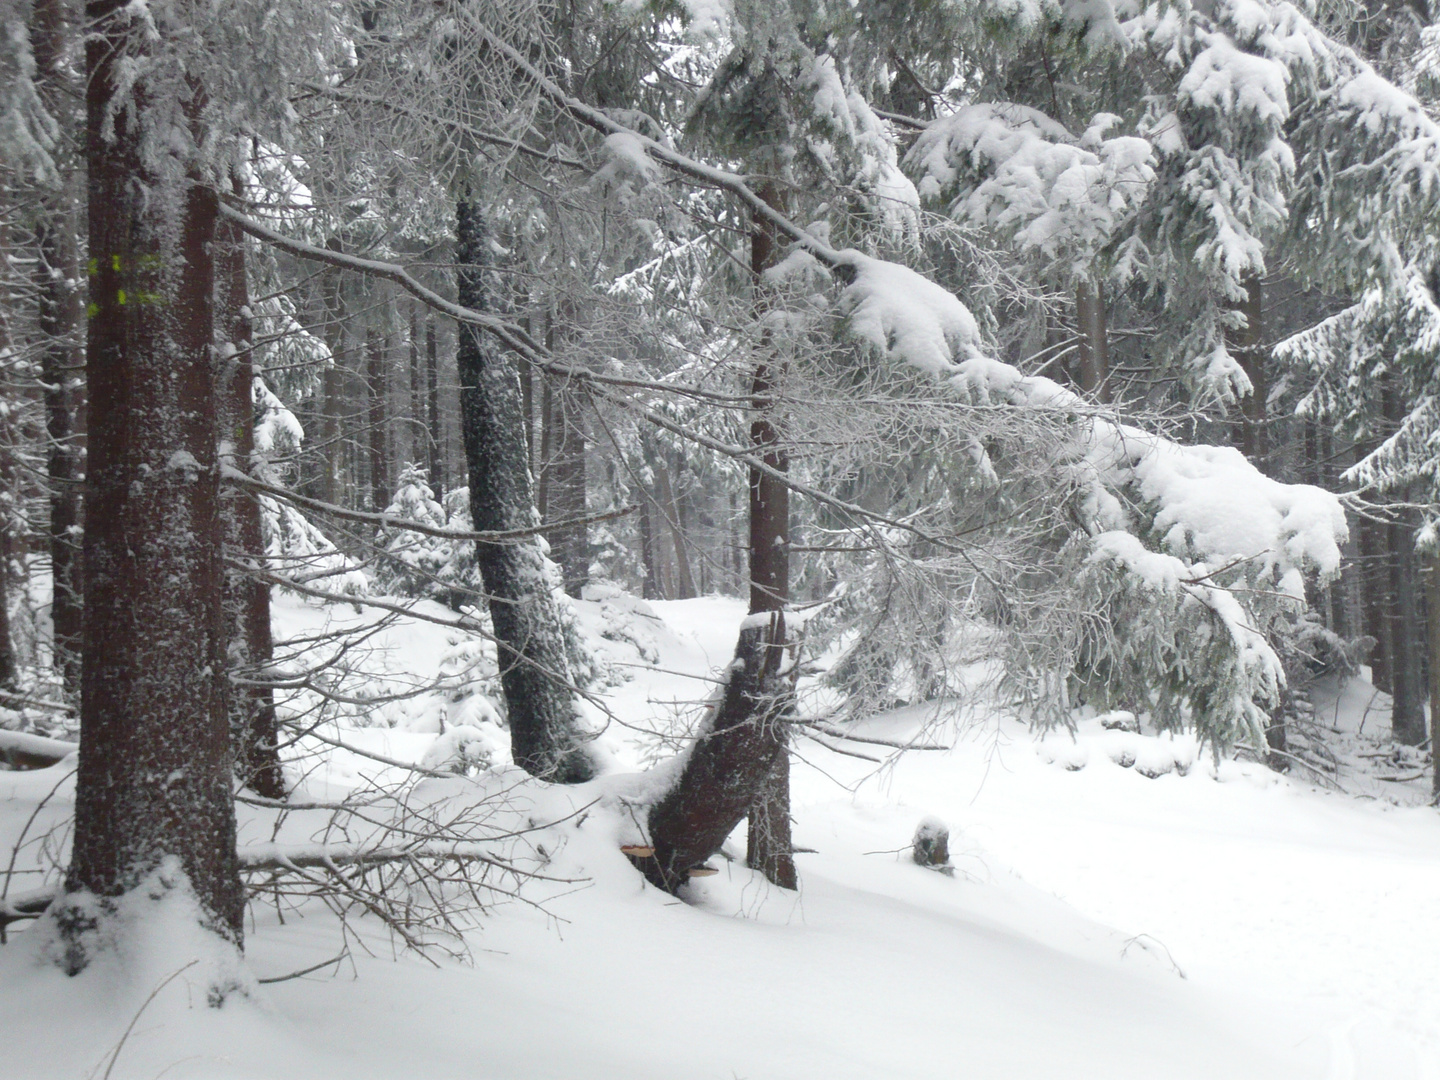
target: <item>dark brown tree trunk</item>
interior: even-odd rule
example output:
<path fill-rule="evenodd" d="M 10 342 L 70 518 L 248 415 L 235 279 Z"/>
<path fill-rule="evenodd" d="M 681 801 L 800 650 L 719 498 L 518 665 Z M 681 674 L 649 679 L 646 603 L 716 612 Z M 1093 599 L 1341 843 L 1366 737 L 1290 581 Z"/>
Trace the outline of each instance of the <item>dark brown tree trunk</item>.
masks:
<path fill-rule="evenodd" d="M 385 336 L 373 327 L 369 327 L 365 334 L 368 450 L 371 504 L 377 512 L 383 512 L 389 504 L 390 494 L 386 451 L 388 374 Z"/>
<path fill-rule="evenodd" d="M 331 363 L 324 369 L 320 397 L 320 422 L 318 434 L 319 477 L 318 498 L 328 503 L 339 503 L 341 499 L 341 480 L 343 449 L 341 441 L 341 419 L 348 407 L 345 383 L 347 356 L 346 306 L 342 278 L 338 271 L 327 275 L 323 290 L 327 314 L 325 339 L 331 353 Z M 339 251 L 342 246 L 338 239 L 331 237 L 326 246 Z"/>
<path fill-rule="evenodd" d="M 429 450 L 428 459 L 430 484 L 439 499 L 446 487 L 440 448 L 441 432 L 439 410 L 438 360 L 437 334 L 433 322 L 427 319 L 426 328 L 426 384 L 428 407 L 427 435 Z"/>
<path fill-rule="evenodd" d="M 792 889 L 798 885 L 791 849 L 788 776 L 782 783 L 777 772 L 789 769 L 787 711 L 777 715 L 776 721 L 759 725 L 762 747 L 756 751 L 765 763 L 749 818 L 747 857 L 750 867 L 760 869 L 773 884 Z M 752 467 L 749 474 L 750 564 L 750 613 L 782 612 L 789 598 L 789 489 L 782 479 L 767 471 Z M 772 395 L 779 375 L 776 356 L 764 341 L 752 377 L 751 395 L 752 419 L 750 438 L 752 449 L 769 468 L 782 473 L 788 470 L 788 456 L 778 428 L 778 407 Z M 751 220 L 751 267 L 758 298 L 763 273 L 779 260 L 778 237 L 771 222 L 757 214 Z M 780 210 L 781 197 L 775 186 L 766 183 L 756 191 L 768 205 Z M 757 312 L 763 312 L 764 300 L 757 300 Z"/>
<path fill-rule="evenodd" d="M 158 871 L 165 886 L 189 884 L 207 927 L 239 947 L 242 939 L 243 893 L 237 869 L 230 744 L 224 692 L 223 585 L 215 399 L 212 243 L 217 213 L 215 195 L 197 175 L 181 180 L 148 172 L 142 164 L 136 112 L 114 108 L 118 59 L 148 49 L 143 22 L 117 16 L 123 0 L 92 0 L 87 6 L 87 154 L 91 262 L 87 362 L 92 402 L 87 465 L 81 752 L 76 785 L 73 848 L 64 897 L 54 908 L 66 970 L 78 973 L 110 937 L 99 926 L 111 899 L 138 889 Z M 131 103 L 146 100 L 144 81 L 126 94 Z M 191 82 L 189 109 L 198 111 L 200 90 Z"/>
<path fill-rule="evenodd" d="M 1076 287 L 1076 310 L 1079 341 L 1079 369 L 1081 389 L 1103 403 L 1109 400 L 1108 376 L 1109 372 L 1109 358 L 1106 299 L 1103 281 L 1082 280 Z"/>
<path fill-rule="evenodd" d="M 254 456 L 253 341 L 243 235 L 236 226 L 223 219 L 216 227 L 215 255 L 217 339 L 222 360 L 217 371 L 217 411 L 222 463 L 248 474 Z M 283 798 L 286 790 L 278 750 L 277 716 L 273 690 L 269 686 L 227 685 L 229 717 L 238 774 L 242 782 L 263 797 Z M 267 679 L 273 654 L 269 585 L 253 575 L 232 568 L 225 571 L 225 623 L 228 636 L 228 675 L 252 682 Z M 232 490 L 222 494 L 221 508 L 226 546 L 233 556 L 259 569 L 263 567 L 265 552 L 259 502 L 248 494 Z M 235 181 L 236 195 L 241 194 L 239 180 Z"/>
<path fill-rule="evenodd" d="M 742 628 L 720 702 L 712 709 L 677 782 L 651 810 L 646 823 L 654 856 L 636 860 L 650 882 L 673 893 L 689 879 L 689 873 L 717 851 L 742 818 L 750 815 L 752 839 L 756 831 L 756 793 L 779 786 L 781 774 L 789 775 L 785 731 L 792 710 L 797 669 L 794 645 L 787 640 L 784 613 L 777 610 L 747 621 Z M 790 857 L 788 799 L 783 820 L 760 819 L 781 833 L 764 846 L 767 858 L 778 853 Z M 775 876 L 793 875 L 793 857 L 776 864 L 758 863 L 752 855 L 751 865 Z M 778 805 L 778 797 L 759 806 Z"/>
<path fill-rule="evenodd" d="M 588 780 L 595 769 L 581 742 L 569 685 L 568 663 L 558 608 L 545 580 L 540 544 L 529 539 L 519 542 L 477 545 L 477 556 L 500 654 L 501 675 L 515 762 L 534 775 L 559 782 Z M 523 426 L 519 377 L 513 366 L 491 350 L 475 328 L 461 324 L 457 359 L 460 379 L 461 423 L 469 475 L 471 514 L 476 531 L 521 529 L 538 525 Z M 475 310 L 487 309 L 485 272 L 489 260 L 487 228 L 478 208 L 469 198 L 458 200 L 456 254 L 459 303 Z"/>

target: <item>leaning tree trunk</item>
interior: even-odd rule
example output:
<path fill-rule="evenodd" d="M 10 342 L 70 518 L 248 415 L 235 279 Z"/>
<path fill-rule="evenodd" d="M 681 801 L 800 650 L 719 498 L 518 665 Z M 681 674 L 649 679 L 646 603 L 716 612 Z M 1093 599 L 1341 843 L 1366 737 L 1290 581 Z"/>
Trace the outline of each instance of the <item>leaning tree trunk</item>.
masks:
<path fill-rule="evenodd" d="M 760 724 L 758 756 L 766 763 L 749 815 L 747 862 L 777 885 L 792 889 L 798 886 L 792 851 L 788 773 L 788 708 L 792 698 L 786 698 L 787 711 L 778 714 L 775 722 Z M 750 614 L 782 612 L 789 597 L 789 489 L 783 479 L 769 471 L 751 467 L 749 474 L 749 502 Z M 788 470 L 788 456 L 777 425 L 777 409 L 773 394 L 779 373 L 776 357 L 764 338 L 752 377 L 751 400 L 753 415 L 750 433 L 751 448 L 766 466 L 780 474 Z M 772 223 L 756 213 L 751 224 L 751 268 L 758 295 L 763 273 L 779 260 L 778 236 Z M 757 192 L 770 206 L 779 208 L 780 194 L 773 185 L 765 184 Z M 763 302 L 757 302 L 757 313 L 763 313 Z"/>
<path fill-rule="evenodd" d="M 580 782 L 593 776 L 594 768 L 578 731 L 559 610 L 547 583 L 539 540 L 529 538 L 514 542 L 477 544 L 477 556 L 494 628 L 515 761 L 533 775 L 559 782 Z M 518 374 L 510 363 L 489 348 L 475 327 L 460 324 L 457 360 L 460 382 L 461 425 L 468 469 L 472 521 L 476 531 L 500 531 L 533 528 L 538 525 L 529 467 Z M 461 197 L 457 206 L 458 302 L 477 311 L 486 309 L 485 267 L 488 263 L 488 232 L 483 217 L 471 198 Z"/>
<path fill-rule="evenodd" d="M 56 917 L 65 970 L 78 973 L 111 938 L 99 924 L 115 898 L 141 889 L 189 887 L 198 902 L 203 925 L 238 947 L 242 940 L 243 892 L 237 870 L 230 742 L 225 708 L 221 544 L 215 400 L 212 243 L 217 215 L 216 197 L 199 176 L 147 170 L 134 102 L 146 100 L 144 83 L 125 92 L 130 108 L 113 108 L 123 77 L 118 60 L 149 48 L 144 22 L 121 16 L 124 0 L 93 0 L 87 7 L 87 133 L 91 275 L 87 362 L 92 403 L 87 464 L 81 751 L 77 776 L 72 857 Z M 186 109 L 198 113 L 201 90 L 191 81 Z"/>
<path fill-rule="evenodd" d="M 787 639 L 784 612 L 775 610 L 745 620 L 720 700 L 712 708 L 675 784 L 649 812 L 647 824 L 653 855 L 635 860 L 652 883 L 673 893 L 688 880 L 690 873 L 716 851 L 744 817 L 751 816 L 753 834 L 756 808 L 776 805 L 756 798 L 757 792 L 784 779 L 788 795 L 788 754 L 785 733 L 793 707 L 797 669 L 794 644 Z M 784 854 L 789 856 L 788 815 L 783 826 L 786 842 Z"/>
<path fill-rule="evenodd" d="M 273 651 L 269 585 L 265 581 L 236 567 L 225 572 L 225 624 L 228 635 L 228 673 L 246 681 L 229 687 L 227 708 L 240 780 L 263 797 L 284 798 L 285 787 L 278 749 L 276 706 L 272 687 L 253 684 L 268 678 Z M 217 338 L 223 360 L 217 372 L 217 415 L 222 444 L 222 462 L 247 473 L 254 457 L 253 328 L 250 312 L 243 233 L 226 219 L 218 223 L 215 250 Z M 234 556 L 257 569 L 263 568 L 265 553 L 259 502 L 253 496 L 232 489 L 221 498 L 225 545 Z"/>

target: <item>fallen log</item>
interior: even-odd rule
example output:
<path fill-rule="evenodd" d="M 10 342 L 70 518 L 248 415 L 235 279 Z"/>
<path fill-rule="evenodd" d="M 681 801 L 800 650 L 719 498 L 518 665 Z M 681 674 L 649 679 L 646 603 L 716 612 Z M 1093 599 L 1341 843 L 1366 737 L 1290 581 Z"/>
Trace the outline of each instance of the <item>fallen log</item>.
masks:
<path fill-rule="evenodd" d="M 0 730 L 0 756 L 12 769 L 27 770 L 46 768 L 59 762 L 79 750 L 78 744 L 23 732 Z"/>

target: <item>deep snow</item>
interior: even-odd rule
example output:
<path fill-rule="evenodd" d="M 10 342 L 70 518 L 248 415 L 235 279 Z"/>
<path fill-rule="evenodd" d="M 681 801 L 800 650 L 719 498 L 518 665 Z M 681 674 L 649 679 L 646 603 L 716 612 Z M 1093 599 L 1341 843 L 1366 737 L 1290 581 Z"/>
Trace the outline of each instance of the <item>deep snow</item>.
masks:
<path fill-rule="evenodd" d="M 1420 784 L 1346 783 L 1368 797 L 1328 792 L 1248 763 L 1213 767 L 1182 744 L 1082 724 L 1077 746 L 1055 735 L 1038 745 L 1020 726 L 976 708 L 947 752 L 911 752 L 886 769 L 803 740 L 794 769 L 795 826 L 803 888 L 796 895 L 773 889 L 724 857 L 719 875 L 693 884 L 687 905 L 647 887 L 619 853 L 625 771 L 656 752 L 653 740 L 616 725 L 606 734 L 618 772 L 578 789 L 521 788 L 530 815 L 552 821 L 602 795 L 593 812 L 537 835 L 552 857 L 546 872 L 589 879 L 584 887 L 546 885 L 536 893 L 550 915 L 515 903 L 494 907 L 473 939 L 473 965 L 393 955 L 386 935 L 373 925 L 345 964 L 206 1009 L 200 987 L 183 972 L 145 1009 L 117 1058 L 111 1077 L 288 1078 L 806 1078 L 1387 1078 L 1440 1076 L 1440 815 L 1418 803 Z M 28 931 L 0 950 L 0 1079 L 103 1076 L 107 1056 L 153 987 L 192 957 L 193 936 L 159 925 L 128 967 L 101 969 L 73 981 L 36 963 Z M 638 611 L 659 669 L 705 675 L 727 662 L 743 609 L 728 599 L 651 604 L 658 621 Z M 340 946 L 333 918 L 319 911 L 279 926 L 273 912 L 257 907 L 246 960 L 257 977 L 281 975 L 333 957 Z M 616 714 L 638 727 L 663 726 L 712 684 L 634 667 L 637 678 L 607 692 Z M 344 730 L 350 743 L 417 762 L 434 743 L 433 702 L 416 701 L 390 718 L 398 727 Z M 386 632 L 380 657 L 396 671 L 434 672 L 449 648 L 444 628 L 418 623 Z M 0 774 L 0 853 L 64 769 Z M 912 865 L 903 852 L 918 821 L 932 813 L 950 824 L 953 878 Z M 315 796 L 385 773 L 384 766 L 337 750 L 306 782 Z M 287 599 L 277 603 L 279 628 L 293 635 L 337 615 Z M 867 722 L 868 735 L 909 738 L 923 717 L 907 710 Z M 1371 701 L 1363 681 L 1347 689 L 1335 715 L 1353 727 Z M 1112 760 L 1166 758 L 1191 766 L 1149 778 Z M 262 817 L 247 816 L 241 842 L 265 840 Z M 641 664 L 637 652 L 620 642 L 613 658 Z M 53 810 L 64 813 L 69 790 L 62 784 Z"/>

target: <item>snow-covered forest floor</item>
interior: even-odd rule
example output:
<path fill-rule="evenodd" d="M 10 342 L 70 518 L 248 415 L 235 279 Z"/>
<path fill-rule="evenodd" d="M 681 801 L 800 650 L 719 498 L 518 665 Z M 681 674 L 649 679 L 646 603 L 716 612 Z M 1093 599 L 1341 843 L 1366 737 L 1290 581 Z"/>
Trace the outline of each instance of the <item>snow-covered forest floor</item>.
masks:
<path fill-rule="evenodd" d="M 223 1078 L 717 1078 L 1311 1078 L 1324 1079 L 1440 1077 L 1440 815 L 1424 805 L 1425 780 L 1405 781 L 1405 766 L 1384 757 L 1385 704 L 1362 678 L 1315 696 L 1342 763 L 1335 785 L 1238 761 L 1215 766 L 1187 740 L 1105 729 L 1095 718 L 1038 742 L 1018 723 L 975 701 L 964 720 L 924 735 L 953 749 L 910 752 L 883 767 L 853 755 L 885 753 L 877 744 L 800 741 L 792 777 L 802 889 L 786 894 L 726 858 L 680 902 L 644 884 L 618 849 L 639 837 L 624 802 L 641 787 L 634 772 L 666 752 L 643 728 L 666 729 L 710 689 L 704 679 L 729 661 L 743 605 L 716 597 L 649 605 L 618 597 L 578 606 L 590 628 L 626 621 L 650 659 L 622 640 L 608 649 L 635 677 L 605 692 L 616 715 L 635 727 L 611 726 L 612 771 L 587 785 L 547 789 L 502 766 L 471 780 L 422 779 L 414 795 L 450 806 L 491 797 L 495 822 L 522 831 L 509 855 L 554 880 L 530 881 L 522 893 L 539 907 L 496 895 L 469 940 L 469 963 L 396 951 L 376 919 L 352 919 L 345 960 L 209 1009 L 183 970 L 193 954 L 183 911 L 153 930 L 126 974 L 74 982 L 35 961 L 20 925 L 0 953 L 0 1077 Z M 314 903 L 300 916 L 256 904 L 245 944 L 249 972 L 266 980 L 324 963 L 347 944 L 337 919 Z M 47 770 L 0 773 L 0 857 L 67 814 L 66 763 Z M 398 760 L 435 760 L 442 699 L 423 695 L 387 707 L 386 727 L 342 727 L 342 742 Z M 455 656 L 446 628 L 405 619 L 372 641 L 370 659 L 403 678 L 428 679 Z M 325 801 L 400 771 L 316 742 L 299 797 Z M 907 849 L 916 824 L 930 814 L 950 825 L 953 877 L 914 866 Z M 291 637 L 364 616 L 277 597 L 276 628 Z M 917 709 L 869 719 L 857 734 L 906 742 L 926 719 Z M 241 808 L 241 847 L 271 841 L 274 811 Z M 444 718 L 489 736 L 497 730 L 473 701 Z M 291 815 L 289 839 L 309 839 L 323 818 Z M 41 854 L 32 843 L 14 865 L 33 868 Z M 743 856 L 743 830 L 726 849 Z"/>

